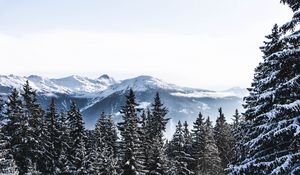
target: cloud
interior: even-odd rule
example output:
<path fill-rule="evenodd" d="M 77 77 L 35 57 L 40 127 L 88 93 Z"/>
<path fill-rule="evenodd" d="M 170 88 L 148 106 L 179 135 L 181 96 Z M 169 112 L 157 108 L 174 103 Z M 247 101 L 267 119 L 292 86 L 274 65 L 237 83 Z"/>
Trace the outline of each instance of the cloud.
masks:
<path fill-rule="evenodd" d="M 251 42 L 251 36 L 242 37 L 236 36 L 217 37 L 213 36 L 189 35 L 185 35 L 158 33 L 118 33 L 96 32 L 65 30 L 56 30 L 52 31 L 24 35 L 20 37 L 16 37 L 0 34 L 0 42 L 1 74 L 5 74 L 14 73 L 18 74 L 27 73 L 40 73 L 45 75 L 60 76 L 64 74 L 88 72 L 101 73 L 113 73 L 121 78 L 125 78 L 122 74 L 132 75 L 149 74 L 182 85 L 197 87 L 204 87 L 221 86 L 228 87 L 236 85 L 244 85 L 250 82 L 253 69 L 260 57 L 257 42 Z"/>

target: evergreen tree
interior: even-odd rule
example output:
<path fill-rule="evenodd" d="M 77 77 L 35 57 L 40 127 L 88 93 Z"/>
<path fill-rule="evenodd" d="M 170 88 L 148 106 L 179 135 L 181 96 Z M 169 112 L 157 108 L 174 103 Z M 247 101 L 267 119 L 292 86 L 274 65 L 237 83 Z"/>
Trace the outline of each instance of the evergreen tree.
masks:
<path fill-rule="evenodd" d="M 193 141 L 192 140 L 192 136 L 188 128 L 188 124 L 186 120 L 183 125 L 184 127 L 183 133 L 184 139 L 184 147 L 183 145 L 184 149 L 185 157 L 187 163 L 187 167 L 192 173 L 193 171 L 193 163 L 195 160 L 192 156 L 192 145 Z"/>
<path fill-rule="evenodd" d="M 130 89 L 128 95 L 126 95 L 126 103 L 122 108 L 120 112 L 121 112 L 123 120 L 124 121 L 120 123 L 119 122 L 118 127 L 120 131 L 121 139 L 121 148 L 120 152 L 121 156 L 121 163 L 120 167 L 123 175 L 134 175 L 141 174 L 143 170 L 142 164 L 144 164 L 144 162 L 140 162 L 137 158 L 141 153 L 142 152 L 140 144 L 139 136 L 138 131 L 138 123 L 139 121 L 136 108 L 138 105 L 135 100 L 135 96 L 133 91 L 134 90 Z"/>
<path fill-rule="evenodd" d="M 96 123 L 94 135 L 94 149 L 91 153 L 93 158 L 91 168 L 95 170 L 93 171 L 97 174 L 109 175 L 117 172 L 117 165 L 116 152 L 115 154 L 116 148 L 117 134 L 112 120 L 110 115 L 106 115 L 105 113 L 102 113 L 97 123 Z"/>
<path fill-rule="evenodd" d="M 43 158 L 43 151 L 42 153 L 43 148 L 41 144 L 42 140 L 41 141 L 42 125 L 44 112 L 41 107 L 39 103 L 37 102 L 36 91 L 32 89 L 31 85 L 30 87 L 28 80 L 23 87 L 23 93 L 21 94 L 24 100 L 23 99 L 24 105 L 23 103 L 24 109 L 24 122 L 23 120 L 24 125 L 23 128 L 25 129 L 27 140 L 24 146 L 26 147 L 27 152 L 25 156 L 31 164 L 36 166 L 36 171 L 37 173 L 42 170 L 44 169 L 44 165 L 41 159 L 42 156 Z"/>
<path fill-rule="evenodd" d="M 144 164 L 143 165 L 148 173 L 149 173 L 150 165 L 150 145 L 152 144 L 150 140 L 150 131 L 151 133 L 149 120 L 151 113 L 150 115 L 150 111 L 148 108 L 148 114 L 147 116 L 145 110 L 142 110 L 142 113 L 140 117 L 139 128 L 138 132 L 141 145 L 141 155 L 139 155 L 139 159 L 143 160 Z"/>
<path fill-rule="evenodd" d="M 69 151 L 68 149 L 68 154 L 71 165 L 70 167 L 70 171 L 74 174 L 80 174 L 78 175 L 86 174 L 85 166 L 85 159 L 86 153 L 84 139 L 85 141 L 85 133 L 83 120 L 81 114 L 74 101 L 72 101 L 69 111 L 68 110 L 67 122 L 69 130 L 70 141 L 68 144 L 70 147 Z"/>
<path fill-rule="evenodd" d="M 3 175 L 18 175 L 19 173 L 16 166 L 15 162 L 11 153 L 11 148 L 7 145 L 9 145 L 7 140 L 5 138 L 4 132 L 3 128 L 6 121 L 5 120 L 3 115 L 4 107 L 4 103 L 2 98 L 0 96 L 0 117 L 1 121 L 0 126 L 0 174 Z"/>
<path fill-rule="evenodd" d="M 216 175 L 216 174 L 220 175 L 224 174 L 223 171 L 222 165 L 221 164 L 221 160 L 219 156 L 218 148 L 217 148 L 215 140 L 214 141 L 213 131 L 212 127 L 211 122 L 208 117 L 205 123 L 204 131 L 203 135 L 204 141 L 203 139 L 204 145 L 204 147 L 202 157 L 201 155 L 197 170 L 199 175 Z"/>
<path fill-rule="evenodd" d="M 11 150 L 7 147 L 7 143 L 5 139 L 3 137 L 3 133 L 1 133 L 0 138 L 0 175 L 17 175 L 19 174 L 19 170 L 18 172 L 17 167 L 13 158 L 11 154 L 10 155 Z"/>
<path fill-rule="evenodd" d="M 262 62 L 255 71 L 254 79 L 250 91 L 250 95 L 245 99 L 246 103 L 245 121 L 248 127 L 244 129 L 248 137 L 243 138 L 242 155 L 237 162 L 232 165 L 229 169 L 230 174 L 295 174 L 300 174 L 300 166 L 299 162 L 300 158 L 300 129 L 299 122 L 300 110 L 299 100 L 300 89 L 299 82 L 300 84 L 299 39 L 300 41 L 298 25 L 300 20 L 299 15 L 299 2 L 295 0 L 282 0 L 280 1 L 290 6 L 294 12 L 293 19 L 281 27 L 279 33 L 276 26 L 272 29 L 272 34 L 267 37 L 268 41 L 268 45 L 262 49 L 264 54 Z M 266 48 L 269 52 L 265 52 Z M 290 32 L 290 34 L 285 33 Z"/>
<path fill-rule="evenodd" d="M 6 123 L 3 127 L 3 131 L 5 139 L 8 143 L 7 147 L 11 149 L 11 153 L 16 163 L 18 170 L 20 174 L 24 174 L 27 172 L 28 168 L 29 158 L 27 157 L 28 155 L 28 148 L 27 143 L 26 143 L 28 139 L 26 135 L 27 127 L 28 126 L 27 119 L 25 119 L 23 109 L 23 105 L 21 100 L 20 99 L 19 92 L 15 89 L 13 89 L 11 93 L 8 97 L 7 108 L 5 114 L 6 119 Z"/>
<path fill-rule="evenodd" d="M 237 108 L 235 111 L 235 114 L 233 116 L 233 120 L 232 118 L 233 122 L 233 129 L 237 128 L 239 126 L 241 119 L 241 114 L 240 116 L 239 112 Z"/>
<path fill-rule="evenodd" d="M 161 174 L 161 175 L 165 174 L 167 168 L 166 161 L 166 157 L 164 154 L 164 149 L 163 132 L 165 132 L 167 122 L 170 119 L 165 117 L 168 112 L 167 108 L 164 106 L 160 99 L 159 93 L 157 92 L 151 105 L 152 106 L 151 110 L 151 114 L 148 114 L 148 121 L 147 140 L 148 140 L 147 144 L 149 144 L 148 148 L 149 148 L 148 154 L 149 158 L 148 160 L 149 164 L 147 170 L 150 172 L 147 174 Z"/>
<path fill-rule="evenodd" d="M 169 118 L 165 118 L 167 113 L 168 113 L 168 109 L 163 105 L 160 99 L 159 93 L 157 92 L 154 99 L 153 103 L 150 105 L 152 106 L 151 111 L 151 115 L 152 133 L 152 137 L 157 137 L 161 139 L 161 144 L 163 143 L 162 139 L 163 135 L 163 131 L 164 132 L 166 128 L 166 124 L 168 123 Z"/>
<path fill-rule="evenodd" d="M 70 145 L 69 147 L 70 139 L 69 130 L 67 126 L 67 122 L 66 115 L 64 111 L 61 111 L 59 117 L 58 121 L 59 127 L 58 129 L 60 134 L 58 138 L 59 140 L 59 155 L 57 165 L 58 170 L 57 174 L 62 175 L 67 175 L 71 174 L 70 170 L 71 162 L 68 155 L 68 150 L 70 150 Z"/>
<path fill-rule="evenodd" d="M 220 157 L 221 159 L 221 163 L 224 170 L 229 164 L 232 160 L 233 156 L 233 151 L 234 141 L 230 126 L 226 121 L 225 117 L 222 111 L 222 108 L 219 108 L 219 116 L 216 121 L 216 124 L 214 128 L 214 136 L 219 152 Z"/>
<path fill-rule="evenodd" d="M 86 146 L 86 168 L 87 174 L 95 174 L 96 172 L 96 167 L 95 169 L 94 165 L 96 161 L 95 148 L 95 139 L 96 141 L 95 134 L 95 130 L 86 130 L 86 142 L 85 140 Z"/>
<path fill-rule="evenodd" d="M 170 152 L 170 158 L 173 163 L 175 167 L 174 167 L 175 172 L 178 172 L 178 175 L 189 175 L 194 173 L 192 171 L 188 169 L 188 163 L 191 159 L 190 155 L 185 152 L 185 143 L 184 130 L 180 121 L 179 121 L 177 127 L 176 125 L 176 130 L 171 141 L 169 146 L 171 151 Z"/>
<path fill-rule="evenodd" d="M 60 138 L 61 134 L 59 130 L 60 128 L 58 120 L 59 116 L 57 112 L 55 104 L 54 99 L 52 99 L 46 114 L 45 117 L 45 121 L 47 137 L 47 138 L 48 139 L 43 141 L 46 142 L 45 147 L 47 157 L 46 160 L 47 166 L 43 169 L 47 169 L 47 173 L 52 174 L 57 174 L 59 170 L 57 164 L 58 164 L 61 151 L 61 147 Z"/>
<path fill-rule="evenodd" d="M 200 160 L 202 156 L 203 158 L 204 144 L 204 125 L 205 127 L 204 119 L 201 112 L 199 112 L 198 116 L 195 122 L 194 123 L 192 131 L 192 149 L 191 147 L 192 154 L 191 154 L 194 160 L 191 167 L 193 171 L 197 174 L 199 173 L 198 166 L 200 164 Z"/>

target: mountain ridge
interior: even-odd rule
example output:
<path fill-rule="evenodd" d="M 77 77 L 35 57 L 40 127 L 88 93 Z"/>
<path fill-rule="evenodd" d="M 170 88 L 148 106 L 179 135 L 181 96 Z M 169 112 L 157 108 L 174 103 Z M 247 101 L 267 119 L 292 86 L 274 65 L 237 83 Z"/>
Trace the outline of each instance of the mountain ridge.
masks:
<path fill-rule="evenodd" d="M 118 80 L 118 81 L 106 74 L 104 74 L 95 79 L 83 76 L 73 75 L 68 76 L 60 78 L 50 78 L 42 76 L 37 75 L 21 76 L 11 74 L 9 75 L 0 75 L 0 86 L 15 88 L 21 90 L 23 84 L 28 80 L 30 84 L 33 88 L 39 92 L 49 92 L 49 91 L 57 93 L 83 93 L 100 92 L 105 90 L 108 86 L 114 85 L 127 84 L 128 86 L 135 85 L 134 89 L 141 91 L 151 87 L 154 84 L 161 88 L 173 90 L 190 91 L 194 91 L 219 92 L 233 92 L 231 95 L 236 96 L 242 96 L 247 94 L 246 89 L 241 88 L 236 86 L 226 90 L 220 91 L 209 90 L 207 89 L 193 88 L 175 85 L 175 84 L 164 82 L 163 80 L 150 76 L 146 75 L 142 75 L 135 77 L 122 80 Z M 243 95 L 234 94 L 234 92 L 238 92 Z M 230 94 L 226 95 L 230 96 Z"/>
<path fill-rule="evenodd" d="M 74 100 L 77 104 L 84 117 L 87 129 L 93 127 L 100 113 L 104 112 L 112 114 L 116 122 L 120 121 L 121 117 L 119 112 L 125 101 L 125 95 L 131 87 L 134 91 L 138 102 L 141 108 L 145 108 L 149 107 L 156 92 L 160 93 L 162 101 L 169 110 L 168 116 L 171 120 L 166 132 L 172 133 L 172 126 L 179 120 L 186 120 L 191 123 L 197 116 L 200 111 L 206 116 L 210 116 L 214 120 L 217 115 L 217 109 L 221 106 L 229 121 L 231 117 L 235 109 L 242 110 L 243 97 L 247 95 L 247 90 L 238 87 L 234 87 L 223 91 L 216 91 L 204 89 L 184 87 L 162 81 L 163 80 L 147 75 L 143 75 L 132 78 L 121 80 L 116 80 L 108 75 L 104 74 L 97 78 L 93 79 L 86 77 L 75 75 L 59 78 L 49 78 L 36 75 L 25 76 L 7 75 L 0 75 L 0 95 L 7 96 L 13 88 L 17 88 L 20 92 L 24 83 L 28 80 L 33 89 L 37 91 L 39 101 L 42 105 L 44 109 L 47 109 L 49 102 L 53 97 L 56 101 L 57 105 L 60 110 L 68 110 L 71 101 Z"/>

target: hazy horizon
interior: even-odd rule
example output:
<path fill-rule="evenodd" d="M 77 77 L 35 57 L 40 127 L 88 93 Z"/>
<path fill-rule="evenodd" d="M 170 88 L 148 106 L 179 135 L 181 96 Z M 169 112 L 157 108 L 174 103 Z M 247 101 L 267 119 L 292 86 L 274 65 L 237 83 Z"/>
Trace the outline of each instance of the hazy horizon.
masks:
<path fill-rule="evenodd" d="M 289 8 L 275 1 L 269 0 L 262 1 L 256 0 L 245 2 L 235 0 L 223 1 L 212 0 L 214 1 L 193 0 L 183 1 L 177 0 L 157 1 L 138 1 L 130 0 L 125 2 L 117 0 L 111 1 L 102 1 L 92 0 L 87 2 L 78 0 L 54 1 L 47 1 L 29 0 L 25 2 L 20 0 L 12 1 L 0 0 L 0 51 L 1 64 L 0 74 L 14 74 L 24 76 L 35 74 L 50 77 L 61 77 L 75 74 L 94 78 L 103 74 L 107 74 L 117 79 L 124 79 L 142 75 L 149 75 L 182 86 L 218 90 L 222 90 L 237 86 L 245 88 L 250 86 L 255 68 L 262 59 L 259 48 L 265 40 L 264 36 L 270 33 L 273 24 L 277 23 L 281 24 L 291 18 L 292 14 Z"/>

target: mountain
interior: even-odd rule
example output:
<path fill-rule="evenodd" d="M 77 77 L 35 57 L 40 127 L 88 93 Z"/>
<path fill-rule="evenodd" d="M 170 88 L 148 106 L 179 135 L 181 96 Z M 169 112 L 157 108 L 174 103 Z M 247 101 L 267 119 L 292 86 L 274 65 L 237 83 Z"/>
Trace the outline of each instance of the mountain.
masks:
<path fill-rule="evenodd" d="M 236 87 L 223 91 L 213 91 L 209 90 L 183 87 L 168 83 L 156 78 L 149 76 L 139 76 L 134 78 L 118 81 L 105 74 L 98 78 L 92 79 L 75 75 L 57 79 L 54 79 L 33 75 L 26 77 L 11 75 L 4 75 L 0 76 L 0 94 L 5 97 L 9 94 L 12 88 L 16 88 L 22 91 L 22 85 L 28 80 L 30 84 L 37 92 L 39 101 L 45 109 L 51 98 L 55 98 L 58 107 L 63 110 L 67 110 L 71 100 L 75 100 L 84 116 L 85 123 L 87 128 L 92 128 L 101 112 L 106 112 L 112 114 L 117 123 L 121 119 L 119 111 L 125 100 L 125 95 L 130 88 L 134 90 L 140 108 L 152 107 L 150 105 L 156 92 L 159 92 L 163 103 L 167 106 L 169 111 L 168 116 L 170 120 L 167 130 L 168 133 L 172 133 L 173 127 L 178 120 L 186 120 L 191 124 L 195 119 L 200 110 L 205 116 L 209 116 L 215 121 L 218 107 L 223 107 L 223 110 L 229 122 L 235 109 L 242 109 L 242 97 L 248 94 L 247 90 Z"/>

